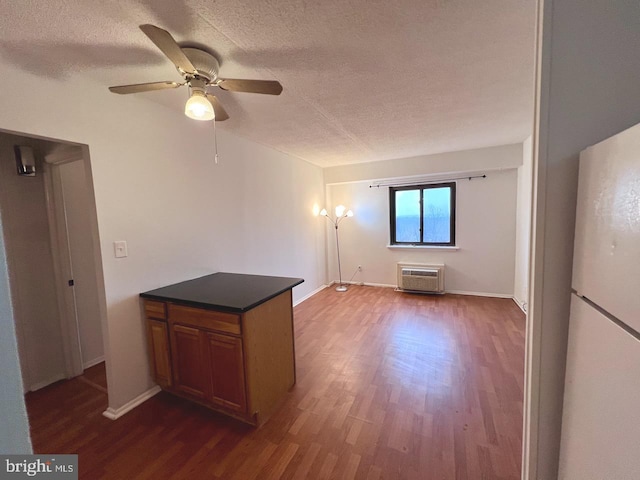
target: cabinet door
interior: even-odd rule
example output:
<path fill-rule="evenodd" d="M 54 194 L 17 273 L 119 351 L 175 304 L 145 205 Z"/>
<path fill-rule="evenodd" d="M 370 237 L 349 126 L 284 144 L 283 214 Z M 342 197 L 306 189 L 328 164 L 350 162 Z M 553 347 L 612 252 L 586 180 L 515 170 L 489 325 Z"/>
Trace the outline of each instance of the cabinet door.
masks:
<path fill-rule="evenodd" d="M 147 319 L 147 326 L 148 345 L 152 375 L 157 384 L 163 387 L 168 387 L 172 385 L 171 376 L 171 371 L 169 349 L 169 340 L 167 324 L 162 321 Z"/>
<path fill-rule="evenodd" d="M 207 338 L 207 350 L 211 379 L 211 401 L 218 405 L 241 412 L 246 412 L 246 400 L 242 343 L 240 338 L 206 332 Z"/>
<path fill-rule="evenodd" d="M 205 333 L 197 329 L 178 325 L 171 325 L 171 339 L 172 351 L 174 388 L 193 397 L 204 400 L 207 396 L 207 371 L 205 362 L 206 360 L 203 349 L 203 341 Z"/>

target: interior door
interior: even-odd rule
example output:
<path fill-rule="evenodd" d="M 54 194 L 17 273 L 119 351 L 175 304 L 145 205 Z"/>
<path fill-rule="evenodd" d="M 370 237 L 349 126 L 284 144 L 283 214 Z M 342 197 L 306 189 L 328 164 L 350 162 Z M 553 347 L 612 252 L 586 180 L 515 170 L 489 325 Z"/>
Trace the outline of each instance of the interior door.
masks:
<path fill-rule="evenodd" d="M 64 215 L 71 266 L 71 278 L 74 284 L 73 289 L 75 304 L 75 312 L 81 347 L 83 367 L 87 368 L 104 360 L 104 349 L 100 311 L 99 288 L 97 282 L 99 275 L 94 256 L 96 240 L 92 233 L 92 213 L 90 208 L 92 195 L 90 185 L 83 159 L 56 165 L 58 170 L 63 196 Z"/>
<path fill-rule="evenodd" d="M 64 193 L 60 171 L 58 164 L 70 161 L 82 161 L 82 153 L 75 148 L 72 152 L 66 151 L 45 156 L 46 161 L 43 167 L 45 182 L 45 192 L 48 199 L 47 206 L 50 229 L 50 240 L 53 253 L 53 263 L 62 337 L 62 344 L 65 360 L 67 377 L 74 377 L 82 374 L 84 370 L 76 306 L 75 289 L 72 282 L 73 274 L 71 259 L 71 250 L 68 235 Z"/>

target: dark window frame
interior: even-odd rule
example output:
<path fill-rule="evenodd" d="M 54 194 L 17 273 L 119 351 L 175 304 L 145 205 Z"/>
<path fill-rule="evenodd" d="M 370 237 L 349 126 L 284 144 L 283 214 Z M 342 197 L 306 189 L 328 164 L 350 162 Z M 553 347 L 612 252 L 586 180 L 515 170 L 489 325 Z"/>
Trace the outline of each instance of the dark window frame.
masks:
<path fill-rule="evenodd" d="M 407 186 L 389 187 L 389 202 L 390 224 L 390 245 L 397 245 L 439 246 L 456 246 L 455 240 L 456 226 L 456 182 L 444 182 L 440 183 L 424 184 Z M 424 190 L 444 187 L 450 188 L 450 202 L 451 207 L 450 224 L 450 242 L 402 242 L 396 241 L 396 218 L 395 191 L 420 190 L 420 238 L 423 239 L 424 225 L 424 217 L 423 204 Z"/>

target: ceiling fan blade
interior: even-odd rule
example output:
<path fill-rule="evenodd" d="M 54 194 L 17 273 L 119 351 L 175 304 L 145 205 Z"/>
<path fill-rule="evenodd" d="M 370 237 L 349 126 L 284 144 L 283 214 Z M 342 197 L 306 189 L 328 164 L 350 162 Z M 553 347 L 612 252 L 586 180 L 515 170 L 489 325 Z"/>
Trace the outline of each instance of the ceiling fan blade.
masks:
<path fill-rule="evenodd" d="M 282 85 L 278 81 L 262 80 L 227 79 L 221 79 L 216 85 L 225 90 L 237 92 L 243 92 L 264 94 L 275 95 L 279 95 L 283 89 Z"/>
<path fill-rule="evenodd" d="M 137 84 L 118 86 L 109 87 L 109 90 L 113 93 L 122 94 L 126 94 L 139 93 L 151 91 L 168 89 L 177 88 L 184 84 L 170 81 L 165 81 L 163 82 L 157 82 Z"/>
<path fill-rule="evenodd" d="M 214 95 L 208 94 L 206 96 L 211 103 L 214 109 L 215 115 L 215 121 L 223 121 L 228 120 L 229 116 L 218 100 Z"/>
<path fill-rule="evenodd" d="M 196 74 L 197 70 L 196 69 L 177 43 L 170 33 L 165 30 L 150 24 L 145 24 L 140 26 L 140 28 L 149 38 L 174 64 L 177 68 L 188 74 Z"/>

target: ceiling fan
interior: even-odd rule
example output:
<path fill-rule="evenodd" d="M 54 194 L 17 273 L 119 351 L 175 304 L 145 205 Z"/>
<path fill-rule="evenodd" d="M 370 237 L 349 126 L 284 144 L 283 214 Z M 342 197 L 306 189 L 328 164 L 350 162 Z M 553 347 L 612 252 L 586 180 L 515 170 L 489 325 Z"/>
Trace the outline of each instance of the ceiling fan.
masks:
<path fill-rule="evenodd" d="M 214 56 L 203 50 L 196 48 L 180 47 L 168 31 L 150 24 L 146 24 L 139 27 L 176 67 L 184 79 L 182 83 L 166 81 L 127 85 L 108 87 L 111 92 L 119 94 L 127 94 L 177 88 L 187 84 L 191 93 L 185 107 L 185 114 L 192 119 L 207 121 L 211 120 L 222 121 L 227 120 L 229 116 L 216 97 L 207 91 L 207 87 L 218 87 L 224 90 L 235 92 L 244 92 L 274 95 L 279 95 L 283 89 L 279 81 L 261 80 L 227 79 L 218 77 L 219 67 L 219 62 Z"/>

